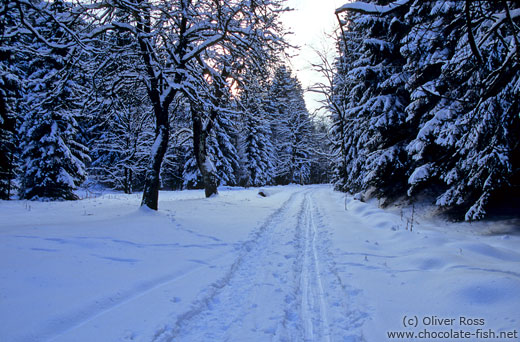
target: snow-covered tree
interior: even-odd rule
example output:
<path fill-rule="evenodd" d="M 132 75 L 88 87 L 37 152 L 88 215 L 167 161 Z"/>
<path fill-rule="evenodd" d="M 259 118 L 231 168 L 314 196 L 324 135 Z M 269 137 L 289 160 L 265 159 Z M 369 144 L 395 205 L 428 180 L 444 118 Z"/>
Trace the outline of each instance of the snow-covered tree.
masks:
<path fill-rule="evenodd" d="M 231 117 L 231 115 L 220 115 L 216 122 L 216 126 L 213 133 L 210 137 L 209 146 L 213 148 L 212 154 L 215 154 L 215 164 L 221 185 L 225 185 L 232 186 L 237 185 L 237 176 L 239 168 L 239 158 L 235 140 L 234 138 L 237 134 L 234 127 L 234 121 Z"/>
<path fill-rule="evenodd" d="M 277 183 L 283 184 L 292 183 L 297 183 L 301 184 L 308 183 L 310 176 L 310 166 L 312 158 L 312 123 L 304 101 L 302 88 L 298 80 L 292 75 L 290 70 L 286 66 L 282 65 L 275 72 L 269 91 L 269 110 L 272 116 L 271 127 L 273 134 L 273 144 L 276 148 L 277 157 L 275 167 L 275 172 Z"/>
<path fill-rule="evenodd" d="M 154 130 L 152 116 L 152 106 L 144 83 L 133 75 L 139 74 L 140 58 L 135 52 L 136 46 L 131 33 L 124 31 L 110 31 L 104 38 L 111 48 L 102 50 L 83 63 L 84 67 L 91 76 L 92 87 L 91 102 L 88 109 L 90 120 L 88 129 L 89 135 L 89 145 L 91 149 L 92 162 L 89 167 L 89 172 L 92 179 L 106 186 L 129 193 L 135 189 L 142 190 L 149 161 L 149 152 L 153 142 Z M 130 20 L 130 13 L 122 9 L 116 9 L 115 18 L 119 22 L 128 24 Z M 115 51 L 119 52 L 117 60 L 112 58 Z"/>
<path fill-rule="evenodd" d="M 66 29 L 51 18 L 57 18 L 67 27 L 71 28 L 80 24 L 69 16 L 71 5 L 59 0 L 52 3 L 40 2 L 33 2 L 26 4 L 17 4 L 18 13 L 27 34 L 20 38 L 26 48 L 22 50 L 22 67 L 25 73 L 24 88 L 22 93 L 23 109 L 24 113 L 19 131 L 21 155 L 21 182 L 20 197 L 28 199 L 74 199 L 78 197 L 72 191 L 85 180 L 85 163 L 88 159 L 86 147 L 80 143 L 77 134 L 77 119 L 81 114 L 84 91 L 84 82 L 75 66 L 78 57 L 74 45 Z"/>
<path fill-rule="evenodd" d="M 321 74 L 323 81 L 313 84 L 312 91 L 323 95 L 322 108 L 329 113 L 330 124 L 326 125 L 321 140 L 329 141 L 331 168 L 332 168 L 330 178 L 336 190 L 348 191 L 347 185 L 352 191 L 352 184 L 349 184 L 349 175 L 348 170 L 353 151 L 351 139 L 354 133 L 351 128 L 356 121 L 356 117 L 350 117 L 348 109 L 352 106 L 352 102 L 345 100 L 350 97 L 350 92 L 359 87 L 357 79 L 346 77 L 350 66 L 361 57 L 360 47 L 361 41 L 360 33 L 351 29 L 344 30 L 341 25 L 342 30 L 336 36 L 337 56 L 331 55 L 330 51 L 315 51 L 321 62 L 313 64 L 313 68 Z M 347 13 L 347 18 L 350 18 L 352 14 Z"/>
<path fill-rule="evenodd" d="M 91 49 L 113 49 L 112 59 L 117 59 L 119 48 L 115 49 L 106 38 L 111 31 L 128 32 L 132 42 L 123 49 L 140 57 L 139 66 L 123 74 L 144 81 L 153 110 L 155 121 L 155 137 L 147 173 L 142 205 L 157 209 L 161 167 L 167 149 L 170 134 L 171 104 L 181 93 L 200 108 L 207 106 L 209 110 L 193 111 L 193 136 L 196 141 L 194 148 L 198 166 L 205 179 L 207 196 L 216 192 L 216 180 L 206 148 L 206 140 L 211 134 L 215 119 L 219 112 L 220 93 L 224 94 L 234 67 L 227 65 L 222 56 L 233 54 L 248 57 L 255 56 L 256 48 L 265 45 L 272 49 L 280 42 L 277 17 L 282 9 L 280 0 L 261 0 L 252 2 L 247 0 L 227 1 L 199 1 L 179 0 L 162 2 L 140 1 L 95 1 L 84 7 L 84 15 L 93 21 L 94 30 L 80 36 L 83 42 L 96 41 Z M 125 22 L 115 15 L 121 11 L 129 14 L 133 20 Z M 209 98 L 207 89 L 217 90 Z M 204 94 L 201 99 L 197 94 Z"/>
<path fill-rule="evenodd" d="M 18 18 L 7 2 L 0 3 L 0 107 L 0 199 L 9 199 L 13 188 L 12 181 L 17 177 L 15 172 L 17 147 L 15 134 L 17 113 L 16 106 L 16 98 L 19 97 L 19 91 L 21 87 L 20 74 L 16 64 L 15 50 L 13 44 L 16 38 L 11 31 Z"/>
<path fill-rule="evenodd" d="M 275 150 L 273 146 L 271 126 L 271 115 L 266 111 L 266 106 L 268 101 L 266 88 L 268 85 L 266 74 L 266 70 L 264 74 L 248 73 L 246 80 L 243 82 L 240 100 L 243 109 L 243 116 L 241 122 L 241 141 L 240 146 L 241 162 L 242 166 L 240 174 L 240 184 L 246 186 L 262 186 L 272 182 L 274 174 Z"/>
<path fill-rule="evenodd" d="M 112 188 L 122 190 L 126 193 L 131 193 L 135 188 L 142 189 L 146 167 L 148 163 L 149 152 L 153 139 L 153 127 L 150 118 L 150 107 L 147 96 L 141 91 L 140 97 L 138 87 L 129 87 L 115 99 L 111 101 L 106 113 L 101 113 L 96 125 L 92 126 L 91 149 L 92 162 L 90 165 L 89 170 L 93 178 L 99 182 Z"/>
<path fill-rule="evenodd" d="M 238 155 L 237 149 L 233 140 L 233 136 L 235 135 L 232 117 L 235 114 L 226 111 L 221 113 L 214 119 L 214 126 L 209 134 L 206 138 L 206 151 L 207 157 L 210 162 L 210 167 L 214 167 L 215 185 L 227 185 L 232 186 L 237 184 L 236 176 L 239 168 Z M 205 188 L 206 185 L 203 176 L 197 163 L 197 158 L 194 149 L 194 142 L 192 137 L 192 144 L 185 152 L 189 154 L 184 167 L 184 184 L 186 187 Z"/>
<path fill-rule="evenodd" d="M 312 157 L 310 167 L 310 177 L 309 184 L 323 184 L 330 183 L 332 179 L 332 158 L 331 149 L 332 145 L 329 136 L 330 121 L 327 118 L 320 115 L 314 115 L 312 122 L 312 134 L 311 145 Z"/>
<path fill-rule="evenodd" d="M 165 160 L 162 167 L 161 178 L 163 188 L 179 190 L 187 187 L 191 187 L 188 183 L 184 174 L 186 166 L 189 160 L 193 158 L 193 142 L 191 124 L 191 117 L 189 101 L 183 97 L 179 97 L 174 104 L 174 116 L 171 122 L 171 133 L 169 147 L 165 156 Z M 197 169 L 195 163 L 193 171 Z"/>
<path fill-rule="evenodd" d="M 16 83 L 10 82 L 9 78 L 0 76 L 0 199 L 10 199 L 12 188 L 12 182 L 16 175 L 15 173 L 16 163 L 15 159 L 17 150 L 15 137 L 16 117 L 15 117 L 11 107 L 12 103 L 13 90 L 16 89 Z"/>
<path fill-rule="evenodd" d="M 361 5 L 358 3 L 346 4 L 336 12 L 349 11 L 348 24 L 345 28 L 349 35 L 356 38 L 358 44 L 340 45 L 342 48 L 349 47 L 356 50 L 342 50 L 341 54 L 353 54 L 358 57 L 354 60 L 350 57 L 340 57 L 339 63 L 350 62 L 340 67 L 346 68 L 342 83 L 338 82 L 338 87 L 347 87 L 345 96 L 346 105 L 342 105 L 344 113 L 340 123 L 336 120 L 336 126 L 340 129 L 347 130 L 348 134 L 343 133 L 347 140 L 343 145 L 347 163 L 346 171 L 347 183 L 342 187 L 355 192 L 372 188 L 378 197 L 398 195 L 400 190 L 406 185 L 405 171 L 406 165 L 405 141 L 408 137 L 405 121 L 404 109 L 408 100 L 408 95 L 404 88 L 405 75 L 402 74 L 403 59 L 399 52 L 399 43 L 405 31 L 402 7 L 380 6 L 375 2 Z M 342 43 L 349 37 L 342 36 Z M 338 88 L 338 92 L 345 92 Z"/>
<path fill-rule="evenodd" d="M 411 5 L 406 17 L 411 29 L 402 42 L 401 52 L 407 60 L 405 68 L 409 76 L 405 85 L 410 93 L 410 103 L 406 108 L 407 120 L 413 128 L 412 138 L 407 147 L 407 151 L 410 158 L 412 172 L 408 181 L 409 185 L 408 195 L 412 195 L 426 188 L 432 189 L 442 187 L 441 175 L 445 173 L 448 165 L 447 157 L 453 154 L 441 141 L 440 135 L 444 125 L 449 124 L 453 117 L 446 108 L 452 101 L 439 95 L 445 92 L 450 83 L 458 83 L 459 79 L 449 82 L 441 76 L 443 68 L 451 57 L 458 42 L 464 31 L 464 21 L 461 20 L 464 6 L 463 2 L 448 1 L 423 3 L 416 2 Z"/>
<path fill-rule="evenodd" d="M 340 52 L 331 99 L 337 94 L 345 101 L 343 107 L 337 106 L 338 101 L 332 101 L 333 137 L 336 152 L 345 159 L 336 159 L 336 177 L 340 189 L 353 191 L 366 190 L 372 187 L 378 196 L 393 197 L 406 194 L 411 197 L 426 190 L 438 196 L 436 202 L 441 207 L 465 211 L 465 220 L 481 219 L 485 215 L 488 207 L 508 191 L 511 196 L 518 195 L 518 114 L 518 79 L 520 74 L 518 44 L 520 37 L 518 26 L 520 11 L 518 3 L 505 1 L 499 2 L 445 1 L 399 1 L 350 2 L 337 10 L 343 32 L 339 38 Z"/>
<path fill-rule="evenodd" d="M 517 26 L 520 19 L 520 8 L 516 2 L 483 2 L 475 3 L 468 1 L 439 3 L 431 12 L 451 13 L 450 32 L 443 32 L 441 39 L 445 48 L 444 53 L 430 54 L 435 57 L 442 56 L 439 63 L 440 74 L 433 87 L 422 86 L 439 101 L 426 115 L 428 119 L 420 128 L 418 137 L 410 147 L 414 157 L 420 164 L 414 171 L 410 180 L 412 186 L 419 182 L 429 182 L 440 179 L 446 187 L 437 199 L 437 204 L 443 207 L 464 209 L 466 220 L 481 219 L 486 213 L 488 205 L 494 198 L 518 196 L 518 158 L 519 140 L 518 129 L 520 62 L 520 52 L 518 44 L 520 40 L 520 31 Z M 426 32 L 433 35 L 435 30 L 429 28 Z"/>

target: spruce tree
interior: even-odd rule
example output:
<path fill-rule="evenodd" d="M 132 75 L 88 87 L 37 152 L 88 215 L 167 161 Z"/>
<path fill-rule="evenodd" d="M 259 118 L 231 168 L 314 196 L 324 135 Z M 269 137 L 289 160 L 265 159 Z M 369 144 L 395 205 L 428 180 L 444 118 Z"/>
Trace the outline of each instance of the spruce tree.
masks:
<path fill-rule="evenodd" d="M 273 146 L 270 116 L 266 111 L 267 95 L 265 88 L 267 82 L 261 80 L 261 75 L 250 74 L 247 83 L 242 92 L 240 101 L 243 107 L 241 154 L 242 158 L 241 162 L 243 166 L 240 177 L 240 183 L 245 186 L 261 186 L 269 184 L 273 181 L 275 150 Z"/>
<path fill-rule="evenodd" d="M 26 66 L 27 86 L 24 90 L 23 99 L 26 110 L 19 132 L 21 143 L 21 182 L 20 197 L 26 199 L 78 199 L 73 190 L 82 183 L 86 177 L 85 162 L 89 159 L 86 147 L 78 142 L 77 131 L 78 126 L 77 119 L 81 114 L 81 95 L 84 94 L 82 80 L 76 78 L 83 73 L 74 70 L 73 60 L 77 57 L 75 48 L 67 44 L 69 37 L 62 27 L 55 22 L 48 22 L 45 17 L 36 15 L 32 19 L 32 26 L 37 28 L 41 37 L 46 37 L 47 41 L 42 42 L 40 37 L 34 37 L 28 42 L 38 54 L 30 55 Z M 57 16 L 66 17 L 69 5 L 56 0 L 49 8 Z"/>
<path fill-rule="evenodd" d="M 297 183 L 301 184 L 308 183 L 310 179 L 310 169 L 311 161 L 313 156 L 312 151 L 313 137 L 312 133 L 313 127 L 303 96 L 303 90 L 299 82 L 296 77 L 292 76 L 291 71 L 283 65 L 276 69 L 269 91 L 269 98 L 270 102 L 268 107 L 272 117 L 271 124 L 273 135 L 273 145 L 276 146 L 276 163 L 275 168 L 276 182 L 280 184 Z"/>
<path fill-rule="evenodd" d="M 407 120 L 412 128 L 411 135 L 413 139 L 408 143 L 407 150 L 410 159 L 409 184 L 408 195 L 412 196 L 425 190 L 436 192 L 444 187 L 441 177 L 446 173 L 451 161 L 449 157 L 455 152 L 444 139 L 445 128 L 452 124 L 455 113 L 448 107 L 457 105 L 457 101 L 442 96 L 451 84 L 460 82 L 460 80 L 449 80 L 441 76 L 444 68 L 452 56 L 464 29 L 464 23 L 461 19 L 464 3 L 455 1 L 444 1 L 442 2 L 415 2 L 410 8 L 406 16 L 410 31 L 402 42 L 401 52 L 408 61 L 404 67 L 409 76 L 407 80 L 406 87 L 410 94 L 410 103 L 406 108 Z"/>
<path fill-rule="evenodd" d="M 229 111 L 223 111 L 215 119 L 213 128 L 206 140 L 206 152 L 209 160 L 215 169 L 216 185 L 227 185 L 232 186 L 237 184 L 236 176 L 238 172 L 239 166 L 237 147 L 235 145 L 233 139 L 234 134 L 233 119 L 234 114 Z M 183 171 L 184 187 L 191 188 L 204 188 L 205 185 L 199 167 L 197 163 L 193 143 L 184 149 L 185 157 L 185 162 Z"/>
<path fill-rule="evenodd" d="M 19 120 L 19 114 L 21 106 L 20 99 L 21 90 L 23 86 L 24 72 L 20 67 L 23 59 L 17 51 L 24 51 L 27 47 L 24 42 L 25 36 L 18 24 L 20 21 L 19 13 L 15 10 L 15 5 L 11 2 L 1 2 L 0 5 L 0 199 L 9 200 L 13 194 L 16 187 L 16 178 L 19 172 L 18 164 L 19 150 L 19 143 L 16 131 Z"/>
<path fill-rule="evenodd" d="M 338 89 L 345 97 L 344 114 L 339 129 L 344 129 L 342 147 L 346 162 L 346 173 L 342 178 L 346 178 L 346 184 L 340 187 L 354 192 L 371 189 L 376 197 L 398 197 L 406 188 L 406 153 L 405 148 L 409 133 L 405 119 L 405 108 L 409 100 L 403 83 L 407 76 L 403 72 L 404 61 L 399 50 L 401 40 L 407 29 L 404 20 L 405 7 L 379 6 L 380 2 L 374 1 L 365 6 L 358 7 L 356 3 L 345 5 L 337 12 L 348 11 L 349 15 L 345 33 L 349 35 L 340 37 L 344 43 L 351 35 L 357 39 L 355 44 L 341 44 L 343 54 L 354 54 L 360 56 L 354 60 L 346 56 L 340 62 L 345 74 L 339 87 L 347 87 L 343 90 Z M 355 50 L 345 50 L 346 46 Z"/>
<path fill-rule="evenodd" d="M 13 188 L 13 181 L 16 177 L 17 153 L 18 152 L 16 140 L 16 107 L 17 99 L 21 83 L 17 74 L 12 65 L 14 55 L 5 50 L 0 56 L 2 56 L 0 62 L 0 199 L 8 200 L 11 196 Z"/>
<path fill-rule="evenodd" d="M 467 220 L 482 219 L 488 211 L 506 198 L 519 198 L 518 143 L 519 120 L 518 81 L 520 74 L 519 53 L 520 31 L 517 25 L 520 15 L 519 4 L 507 1 L 497 2 L 447 1 L 427 2 L 417 1 L 377 1 L 366 3 L 347 3 L 336 11 L 342 18 L 342 33 L 339 40 L 340 51 L 331 102 L 333 125 L 331 130 L 335 154 L 335 177 L 338 189 L 352 191 L 374 189 L 376 196 L 393 197 L 405 193 L 413 199 L 414 195 L 427 192 L 436 196 L 436 204 L 459 214 Z"/>
<path fill-rule="evenodd" d="M 461 36 L 452 57 L 444 67 L 442 77 L 450 86 L 446 94 L 448 98 L 454 99 L 448 109 L 454 117 L 453 124 L 448 126 L 441 136 L 444 144 L 454 151 L 453 159 L 442 179 L 449 188 L 438 197 L 437 204 L 448 207 L 459 207 L 465 211 L 464 218 L 471 221 L 483 218 L 494 201 L 500 200 L 503 206 L 518 200 L 520 193 L 519 171 L 520 121 L 518 114 L 520 110 L 520 90 L 518 85 L 520 81 L 520 31 L 517 24 L 520 19 L 520 5 L 516 2 L 483 2 L 477 4 L 467 0 L 464 4 L 465 31 Z"/>

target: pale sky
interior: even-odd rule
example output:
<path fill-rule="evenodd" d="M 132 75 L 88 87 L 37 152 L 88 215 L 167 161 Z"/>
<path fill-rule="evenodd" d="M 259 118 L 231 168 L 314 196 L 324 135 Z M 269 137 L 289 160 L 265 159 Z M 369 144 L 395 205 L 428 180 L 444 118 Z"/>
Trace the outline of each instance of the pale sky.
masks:
<path fill-rule="evenodd" d="M 334 41 L 330 39 L 326 38 L 326 33 L 331 34 L 336 26 L 337 22 L 335 14 L 335 9 L 348 2 L 348 0 L 288 0 L 287 5 L 295 10 L 283 14 L 282 18 L 283 24 L 295 34 L 288 37 L 292 44 L 300 46 L 299 56 L 293 57 L 291 61 L 291 67 L 298 77 L 304 89 L 315 83 L 319 79 L 320 75 L 312 70 L 310 63 L 312 61 L 316 62 L 317 58 L 313 48 L 321 50 L 325 46 L 334 51 Z M 308 109 L 311 112 L 320 105 L 316 102 L 319 98 L 318 94 L 306 93 L 305 98 Z"/>

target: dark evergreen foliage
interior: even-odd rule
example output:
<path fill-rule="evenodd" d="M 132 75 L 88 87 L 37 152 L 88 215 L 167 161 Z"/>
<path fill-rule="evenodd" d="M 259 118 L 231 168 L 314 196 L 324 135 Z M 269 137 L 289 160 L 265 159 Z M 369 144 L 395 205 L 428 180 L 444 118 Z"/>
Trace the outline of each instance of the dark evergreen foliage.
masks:
<path fill-rule="evenodd" d="M 341 56 L 337 59 L 334 92 L 336 100 L 331 104 L 336 157 L 335 178 L 337 188 L 348 191 L 365 191 L 380 197 L 414 196 L 428 191 L 436 196 L 437 206 L 463 211 L 465 220 L 482 219 L 488 208 L 508 190 L 511 197 L 518 196 L 519 97 L 519 29 L 520 11 L 517 2 L 457 1 L 375 1 L 371 3 L 344 4 L 337 12 L 343 16 L 343 32 L 338 41 Z"/>
<path fill-rule="evenodd" d="M 18 15 L 13 10 L 14 5 L 3 1 L 0 5 L 0 199 L 8 200 L 14 192 L 19 163 L 18 164 L 19 148 L 16 132 L 19 107 L 19 101 L 22 85 L 23 73 L 20 69 L 20 61 L 17 57 L 15 51 L 15 46 L 20 45 L 20 35 L 13 32 L 13 28 L 19 19 Z"/>
<path fill-rule="evenodd" d="M 243 107 L 243 116 L 241 122 L 242 140 L 241 144 L 242 168 L 240 175 L 240 184 L 244 186 L 261 186 L 272 183 L 274 176 L 275 150 L 273 144 L 273 137 L 271 125 L 272 116 L 269 114 L 267 106 L 268 100 L 268 94 L 266 90 L 268 83 L 262 80 L 261 75 L 249 74 L 249 79 L 241 94 L 241 100 Z"/>
<path fill-rule="evenodd" d="M 311 122 L 309 113 L 305 105 L 302 88 L 298 80 L 292 75 L 290 70 L 285 66 L 281 66 L 275 72 L 272 83 L 269 89 L 269 108 L 272 118 L 271 128 L 273 133 L 273 144 L 276 149 L 275 179 L 278 184 L 287 184 L 291 183 L 306 184 L 310 182 L 310 167 L 313 156 L 312 146 L 313 144 L 313 126 Z"/>
<path fill-rule="evenodd" d="M 22 86 L 20 90 L 20 103 L 17 109 L 21 124 L 18 131 L 20 143 L 20 197 L 27 199 L 77 199 L 74 190 L 85 178 L 85 162 L 89 159 L 86 147 L 80 143 L 77 134 L 78 123 L 76 119 L 80 116 L 84 93 L 84 82 L 75 64 L 80 55 L 76 53 L 76 48 L 66 29 L 52 18 L 59 18 L 64 25 L 72 30 L 80 28 L 80 23 L 69 16 L 71 5 L 60 1 L 56 1 L 51 4 L 43 2 L 36 2 L 28 4 L 18 4 L 17 11 L 11 9 L 11 14 L 16 16 L 24 25 L 14 22 L 6 27 L 5 36 L 16 37 L 7 48 L 17 52 L 17 62 Z"/>

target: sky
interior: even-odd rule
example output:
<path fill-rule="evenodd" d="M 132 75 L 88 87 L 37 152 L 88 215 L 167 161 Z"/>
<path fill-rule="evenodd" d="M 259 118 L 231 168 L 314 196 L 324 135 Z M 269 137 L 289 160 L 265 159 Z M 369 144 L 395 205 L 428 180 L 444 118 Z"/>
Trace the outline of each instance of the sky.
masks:
<path fill-rule="evenodd" d="M 350 1 L 347 0 L 288 0 L 287 4 L 293 11 L 284 13 L 281 19 L 286 27 L 291 30 L 294 34 L 288 37 L 289 41 L 294 45 L 298 45 L 300 49 L 297 56 L 292 57 L 291 62 L 291 66 L 294 73 L 295 73 L 305 89 L 320 80 L 320 74 L 312 70 L 311 63 L 319 60 L 316 55 L 315 49 L 319 49 L 320 51 L 324 48 L 334 51 L 334 41 L 326 36 L 332 33 L 337 23 L 335 14 L 335 9 Z M 318 102 L 321 98 L 318 94 L 306 92 L 305 97 L 307 107 L 311 113 L 321 105 Z"/>

